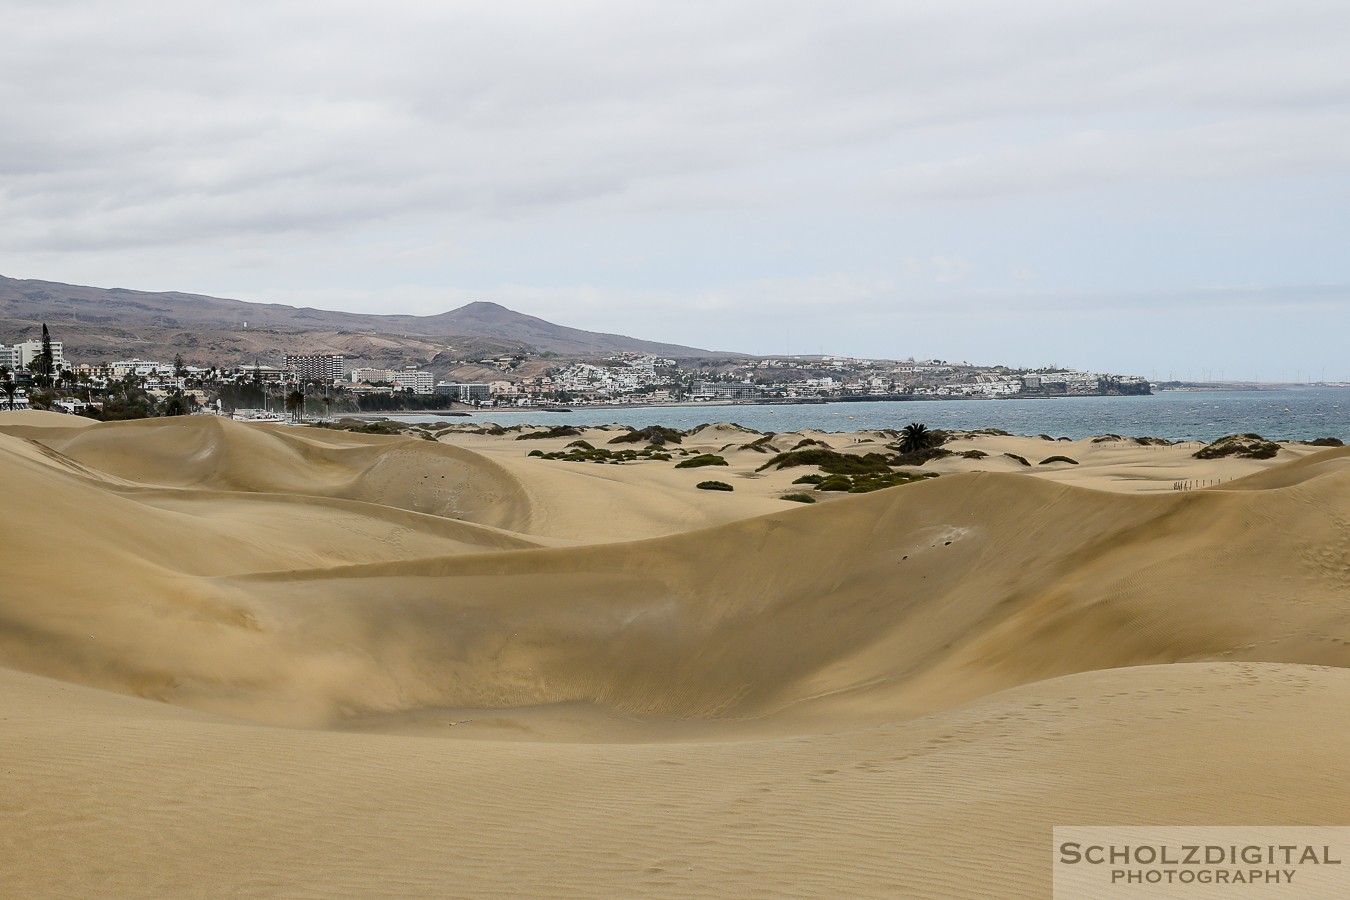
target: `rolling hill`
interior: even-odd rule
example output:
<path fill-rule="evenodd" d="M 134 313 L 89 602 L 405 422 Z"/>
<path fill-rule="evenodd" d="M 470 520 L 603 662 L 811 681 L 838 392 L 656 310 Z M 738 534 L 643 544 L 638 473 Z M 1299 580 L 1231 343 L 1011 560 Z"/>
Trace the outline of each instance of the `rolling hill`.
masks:
<path fill-rule="evenodd" d="M 432 364 L 451 366 L 460 361 L 506 352 L 548 353 L 575 358 L 623 352 L 647 353 L 676 358 L 723 356 L 730 354 L 566 327 L 489 302 L 475 302 L 434 316 L 374 315 L 258 303 L 193 294 L 79 286 L 0 276 L 0 342 L 33 338 L 45 321 L 73 360 L 92 362 L 135 356 L 166 359 L 181 351 L 189 362 L 236 363 L 278 358 L 287 352 L 336 353 L 381 364 Z"/>

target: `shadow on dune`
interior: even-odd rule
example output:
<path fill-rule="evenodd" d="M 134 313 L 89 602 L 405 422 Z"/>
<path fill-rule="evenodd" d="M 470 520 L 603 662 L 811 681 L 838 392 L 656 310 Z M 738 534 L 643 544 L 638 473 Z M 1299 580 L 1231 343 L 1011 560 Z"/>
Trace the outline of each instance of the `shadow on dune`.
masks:
<path fill-rule="evenodd" d="M 1212 491 L 1143 496 L 1099 493 L 1014 475 L 965 474 L 648 541 L 542 550 L 504 532 L 529 520 L 524 490 L 499 468 L 473 453 L 427 442 L 194 420 L 147 422 L 0 438 L 0 482 L 25 512 L 0 526 L 12 563 L 0 599 L 0 663 L 169 702 L 287 724 L 332 724 L 349 717 L 429 708 L 488 709 L 578 703 L 647 716 L 724 721 L 753 718 L 838 727 L 914 716 L 1030 681 L 1100 668 L 1201 660 L 1350 664 L 1350 552 L 1343 547 L 1350 487 L 1350 450 L 1331 450 Z M 440 527 L 448 514 L 492 529 L 492 539 Z M 240 497 L 284 493 L 289 511 Z M 258 540 L 266 516 L 285 514 L 287 524 Z"/>

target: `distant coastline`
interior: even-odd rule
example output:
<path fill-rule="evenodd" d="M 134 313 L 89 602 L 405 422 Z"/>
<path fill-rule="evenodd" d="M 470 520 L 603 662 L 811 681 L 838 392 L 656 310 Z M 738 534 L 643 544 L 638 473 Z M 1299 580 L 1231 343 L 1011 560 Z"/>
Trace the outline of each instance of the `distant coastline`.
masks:
<path fill-rule="evenodd" d="M 568 406 L 567 412 L 583 412 L 609 410 L 645 410 L 743 407 L 819 406 L 838 403 L 920 403 L 967 402 L 983 404 L 999 401 L 1034 400 L 1061 400 L 1155 396 L 1151 394 L 1113 394 L 1045 395 L 1028 394 L 1003 397 L 972 397 L 909 395 L 878 395 L 807 398 L 679 401 L 636 403 L 575 403 Z M 340 414 L 344 418 L 363 419 L 396 419 L 450 414 L 484 416 L 498 413 L 525 414 L 536 412 L 552 414 L 561 411 L 542 406 L 503 406 L 481 407 L 458 405 L 447 409 L 407 411 L 377 411 Z"/>
<path fill-rule="evenodd" d="M 912 421 L 921 421 L 931 428 L 965 430 L 996 428 L 1015 434 L 1079 438 L 1113 433 L 1208 442 L 1230 433 L 1255 432 L 1273 440 L 1308 440 L 1329 436 L 1350 438 L 1346 391 L 1336 388 L 1297 388 L 1242 391 L 1164 391 L 1145 396 L 1075 396 L 1054 398 L 1056 402 L 968 402 L 964 399 L 924 399 L 924 403 L 894 402 L 758 403 L 735 401 L 711 401 L 698 403 L 576 406 L 568 414 L 526 407 L 455 408 L 471 416 L 440 417 L 423 413 L 363 413 L 364 420 L 386 418 L 406 422 L 425 421 L 586 426 L 611 423 L 643 427 L 655 424 L 686 429 L 708 421 L 731 421 L 762 431 L 786 432 L 803 429 L 838 432 L 900 428 Z"/>

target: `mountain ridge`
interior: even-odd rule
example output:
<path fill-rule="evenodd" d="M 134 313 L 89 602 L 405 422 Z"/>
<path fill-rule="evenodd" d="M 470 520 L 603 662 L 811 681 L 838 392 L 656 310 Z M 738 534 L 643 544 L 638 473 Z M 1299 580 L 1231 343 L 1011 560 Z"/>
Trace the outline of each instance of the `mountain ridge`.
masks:
<path fill-rule="evenodd" d="M 96 362 L 129 355 L 171 357 L 179 351 L 191 362 L 233 363 L 293 353 L 337 353 L 382 364 L 407 364 L 452 358 L 469 359 L 492 353 L 531 352 L 577 357 L 633 352 L 683 359 L 740 355 L 563 326 L 489 301 L 477 301 L 431 316 L 354 313 L 230 299 L 176 291 L 153 292 L 126 288 L 102 288 L 0 276 L 0 340 L 15 341 L 34 336 L 44 321 L 54 329 L 71 359 Z"/>

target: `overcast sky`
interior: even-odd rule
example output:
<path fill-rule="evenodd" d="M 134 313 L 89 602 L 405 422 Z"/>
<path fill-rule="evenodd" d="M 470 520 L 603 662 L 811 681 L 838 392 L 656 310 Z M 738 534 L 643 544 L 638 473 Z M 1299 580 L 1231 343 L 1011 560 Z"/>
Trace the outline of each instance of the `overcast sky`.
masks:
<path fill-rule="evenodd" d="M 571 326 L 758 354 L 825 353 L 1071 366 L 1165 377 L 1350 378 L 1350 7 L 1344 0 L 1257 2 L 1038 0 L 1032 3 L 559 0 L 211 3 L 159 0 L 0 2 L 0 274 L 100 286 L 182 291 L 334 309 L 429 314 L 485 299 Z"/>

